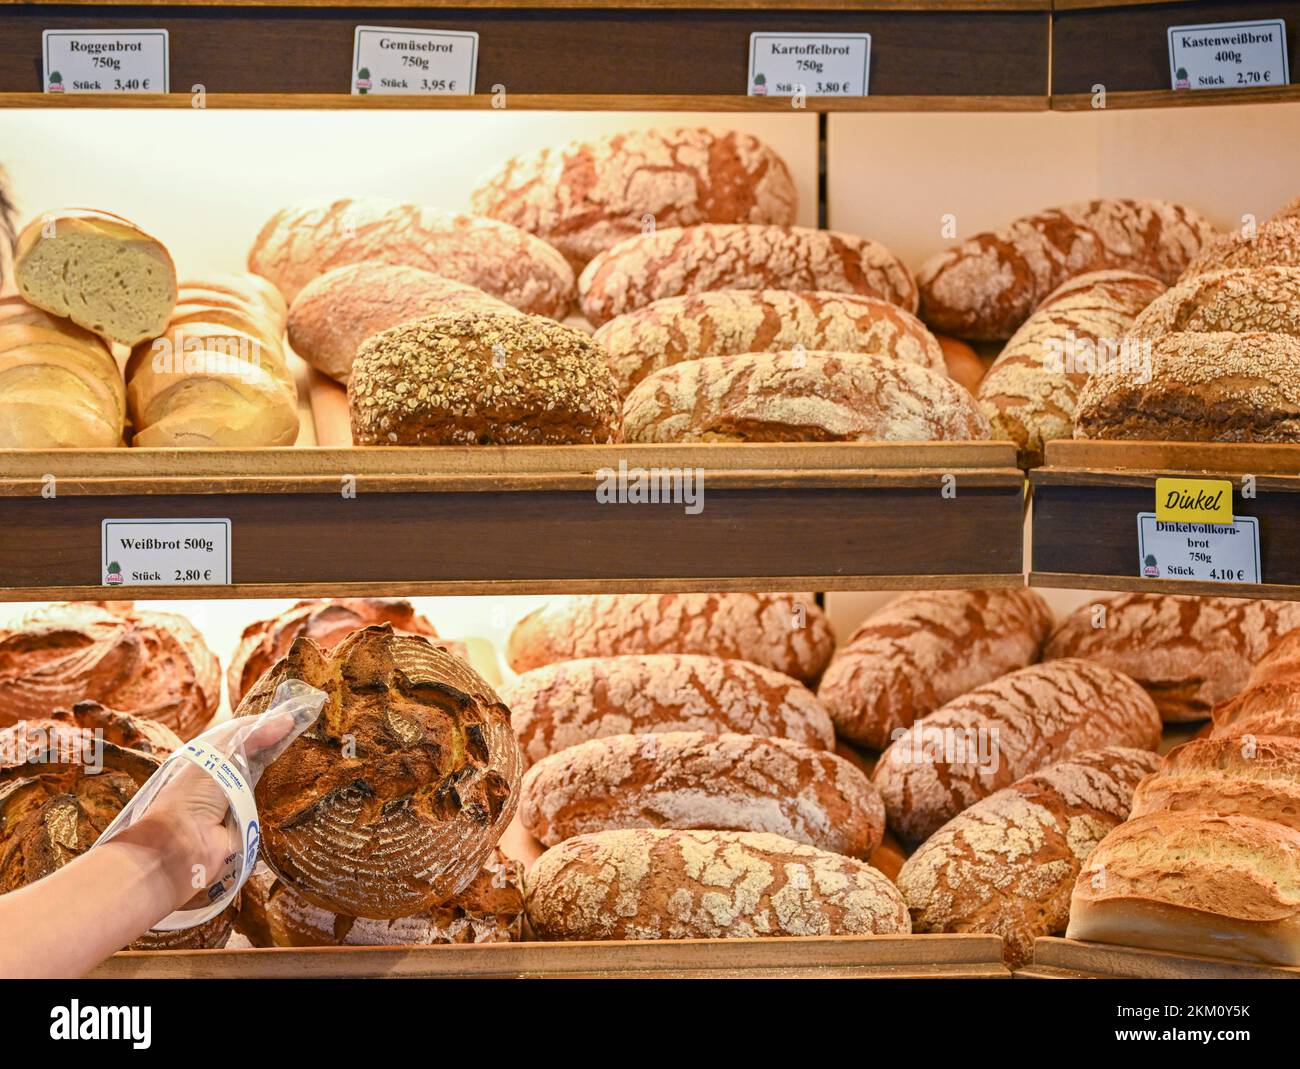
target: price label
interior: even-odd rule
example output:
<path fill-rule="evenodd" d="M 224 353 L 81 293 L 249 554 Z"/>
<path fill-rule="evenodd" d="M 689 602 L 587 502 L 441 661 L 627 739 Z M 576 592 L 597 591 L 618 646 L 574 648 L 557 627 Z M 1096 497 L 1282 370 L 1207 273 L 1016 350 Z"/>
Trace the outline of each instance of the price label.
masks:
<path fill-rule="evenodd" d="M 752 33 L 750 37 L 748 80 L 748 95 L 792 96 L 799 93 L 809 96 L 868 96 L 871 34 L 798 34 Z"/>
<path fill-rule="evenodd" d="M 1168 34 L 1170 69 L 1173 89 L 1242 88 L 1277 86 L 1289 84 L 1289 70 L 1285 22 L 1279 19 L 1262 20 L 1169 27 Z"/>
<path fill-rule="evenodd" d="M 45 93 L 169 93 L 169 35 L 166 29 L 124 31 L 104 30 L 43 30 L 44 89 Z"/>
<path fill-rule="evenodd" d="M 1196 580 L 1235 583 L 1260 584 L 1261 577 L 1258 520 L 1253 517 L 1235 517 L 1231 524 L 1162 521 L 1152 512 L 1138 514 L 1139 572 L 1142 577 L 1175 580 Z"/>
<path fill-rule="evenodd" d="M 106 586 L 165 585 L 229 585 L 231 581 L 231 521 L 227 519 L 104 519 L 101 524 L 102 583 Z"/>
<path fill-rule="evenodd" d="M 478 39 L 477 32 L 411 30 L 380 27 L 359 26 L 355 29 L 352 95 L 409 94 L 469 95 L 475 92 Z"/>

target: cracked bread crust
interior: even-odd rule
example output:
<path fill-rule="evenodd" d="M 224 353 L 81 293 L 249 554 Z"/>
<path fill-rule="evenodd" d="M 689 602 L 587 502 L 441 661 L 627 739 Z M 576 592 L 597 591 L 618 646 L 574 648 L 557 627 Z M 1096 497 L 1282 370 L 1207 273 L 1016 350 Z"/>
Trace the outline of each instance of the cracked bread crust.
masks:
<path fill-rule="evenodd" d="M 1189 264 L 1185 277 L 1233 268 L 1300 267 L 1300 215 L 1286 215 L 1260 224 L 1253 233 L 1236 232 L 1220 236 Z"/>
<path fill-rule="evenodd" d="M 1268 332 L 1300 336 L 1300 267 L 1229 268 L 1187 277 L 1158 297 L 1139 314 L 1129 330 L 1136 337 L 1156 339 L 1168 334 L 1184 332 L 1205 333 L 1227 332 L 1238 333 Z"/>

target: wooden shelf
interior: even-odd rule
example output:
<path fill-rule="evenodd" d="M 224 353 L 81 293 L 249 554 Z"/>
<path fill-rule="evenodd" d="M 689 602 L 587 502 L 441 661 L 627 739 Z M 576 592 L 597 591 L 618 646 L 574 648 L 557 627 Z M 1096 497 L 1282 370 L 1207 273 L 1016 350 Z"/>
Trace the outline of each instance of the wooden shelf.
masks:
<path fill-rule="evenodd" d="M 1061 979 L 1106 978 L 1154 979 L 1300 979 L 1300 969 L 1205 956 L 1185 955 L 1149 949 L 1079 941 L 1056 937 L 1040 937 L 1035 941 L 1033 964 L 1016 972 L 1017 978 Z"/>

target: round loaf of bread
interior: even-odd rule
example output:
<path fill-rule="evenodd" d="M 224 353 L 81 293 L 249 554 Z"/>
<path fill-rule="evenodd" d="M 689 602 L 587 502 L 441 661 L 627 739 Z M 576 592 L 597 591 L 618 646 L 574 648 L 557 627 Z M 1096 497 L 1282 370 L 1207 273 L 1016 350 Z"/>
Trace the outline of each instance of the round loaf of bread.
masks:
<path fill-rule="evenodd" d="M 585 833 L 634 828 L 710 829 L 770 833 L 833 852 L 867 860 L 883 839 L 884 804 L 864 773 L 833 753 L 780 738 L 694 732 L 669 732 L 643 735 L 626 734 L 592 739 L 543 758 L 526 772 L 521 789 L 520 823 L 547 847 Z"/>
<path fill-rule="evenodd" d="M 618 441 L 620 398 L 602 352 L 582 331 L 542 318 L 499 313 L 427 317 L 402 324 L 368 338 L 356 355 L 348 391 L 354 441 L 356 445 L 599 444 Z"/>
<path fill-rule="evenodd" d="M 1233 268 L 1300 267 L 1300 216 L 1285 216 L 1262 223 L 1253 231 L 1221 235 L 1187 266 L 1186 276 L 1193 276 Z"/>
<path fill-rule="evenodd" d="M 748 224 L 704 224 L 685 228 L 670 227 L 625 239 L 593 259 L 583 271 L 578 283 L 581 306 L 588 320 L 596 326 L 661 299 L 710 290 L 822 290 L 878 297 L 914 312 L 917 306 L 917 287 L 906 267 L 884 245 L 855 235 L 800 227 Z"/>
<path fill-rule="evenodd" d="M 420 636 L 396 635 L 388 624 L 354 631 L 328 653 L 306 638 L 296 639 L 285 658 L 258 680 L 236 709 L 238 717 L 264 713 L 281 681 L 297 678 L 327 693 L 322 715 L 265 770 L 255 792 L 261 822 L 263 858 L 279 877 L 310 903 L 337 914 L 385 919 L 408 917 L 449 901 L 474 879 L 512 818 L 517 804 L 521 764 L 507 709 L 493 691 L 467 664 Z"/>
<path fill-rule="evenodd" d="M 1188 276 L 1148 305 L 1131 325 L 1130 332 L 1134 336 L 1153 339 L 1177 332 L 1271 332 L 1300 336 L 1300 267 L 1266 267 L 1262 268 L 1236 268 Z"/>
<path fill-rule="evenodd" d="M 530 763 L 588 739 L 623 734 L 694 731 L 716 734 L 731 733 L 787 738 L 814 748 L 829 750 L 835 745 L 830 718 L 811 692 L 789 676 L 742 661 L 694 655 L 653 654 L 563 661 L 524 673 L 502 690 L 526 761 Z"/>
<path fill-rule="evenodd" d="M 1254 664 L 1245 685 L 1232 697 L 1215 705 L 1212 711 L 1213 723 L 1212 737 L 1244 734 L 1300 737 L 1300 628 L 1281 634 Z"/>
<path fill-rule="evenodd" d="M 624 400 L 623 437 L 628 442 L 934 441 L 988 439 L 989 423 L 968 391 L 939 371 L 885 357 L 843 353 L 794 351 L 705 358 L 668 367 L 645 378 Z"/>
<path fill-rule="evenodd" d="M 166 756 L 183 745 L 178 736 L 163 724 L 140 716 L 108 708 L 95 701 L 77 702 L 70 710 L 57 710 L 45 716 L 25 720 L 0 730 L 0 766 L 22 762 L 33 753 L 52 748 L 65 759 L 70 755 L 91 753 L 100 741 L 154 756 Z"/>
<path fill-rule="evenodd" d="M 948 376 L 975 395 L 987 372 L 986 364 L 973 347 L 960 340 L 947 335 L 935 335 L 940 347 Z"/>

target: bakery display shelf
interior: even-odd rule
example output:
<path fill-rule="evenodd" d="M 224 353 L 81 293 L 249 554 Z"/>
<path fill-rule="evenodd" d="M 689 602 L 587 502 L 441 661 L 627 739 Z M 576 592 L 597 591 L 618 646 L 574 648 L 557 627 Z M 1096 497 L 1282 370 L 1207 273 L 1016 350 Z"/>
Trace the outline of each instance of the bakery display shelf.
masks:
<path fill-rule="evenodd" d="M 1043 587 L 1300 599 L 1300 447 L 1292 445 L 1064 440 L 1047 443 L 1045 466 L 1030 471 L 1031 493 L 1030 585 Z M 1235 515 L 1256 517 L 1259 525 L 1261 584 L 1143 578 L 1139 573 L 1137 514 L 1155 511 L 1155 479 L 1165 476 L 1224 479 L 1233 482 Z M 1239 496 L 1245 476 L 1253 476 L 1256 497 L 1244 501 Z"/>
<path fill-rule="evenodd" d="M 1194 955 L 1052 937 L 1040 937 L 1035 941 L 1033 963 L 1015 973 L 1018 978 L 1067 979 L 1102 978 L 1151 979 L 1285 979 L 1300 980 L 1300 968 L 1248 962 L 1205 955 Z"/>
<path fill-rule="evenodd" d="M 988 935 L 915 935 L 634 941 L 628 942 L 533 942 L 407 947 L 335 947 L 135 952 L 118 953 L 90 974 L 95 979 L 322 978 L 729 978 L 1009 978 L 999 937 Z"/>

